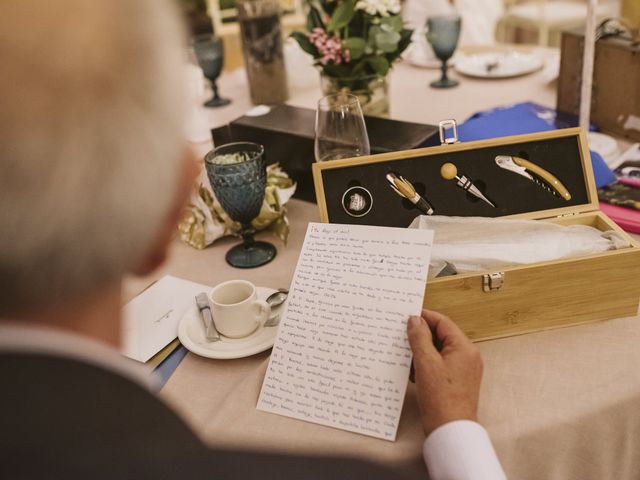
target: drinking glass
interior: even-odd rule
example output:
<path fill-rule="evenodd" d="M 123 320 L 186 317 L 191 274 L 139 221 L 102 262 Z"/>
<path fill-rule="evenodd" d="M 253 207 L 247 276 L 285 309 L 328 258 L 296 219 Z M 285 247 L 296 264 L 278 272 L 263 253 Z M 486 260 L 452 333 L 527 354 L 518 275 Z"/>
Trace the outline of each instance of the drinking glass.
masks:
<path fill-rule="evenodd" d="M 234 247 L 226 253 L 226 259 L 229 264 L 238 268 L 251 268 L 263 265 L 271 261 L 276 256 L 276 249 L 271 243 L 253 240 L 255 231 L 251 225 L 251 221 L 259 215 L 265 194 L 266 182 L 266 162 L 264 156 L 264 146 L 249 142 L 236 142 L 219 146 L 205 155 L 205 164 L 208 177 L 216 198 L 229 217 L 241 224 L 241 234 L 243 243 Z"/>
<path fill-rule="evenodd" d="M 193 48 L 198 62 L 203 71 L 204 76 L 210 81 L 213 93 L 213 97 L 203 104 L 207 107 L 219 107 L 227 105 L 231 102 L 230 100 L 219 96 L 217 84 L 217 79 L 221 73 L 224 62 L 224 47 L 222 38 L 207 33 L 194 36 L 193 41 Z"/>
<path fill-rule="evenodd" d="M 235 4 L 238 12 L 238 21 L 243 52 L 244 63 L 248 81 L 251 100 L 254 105 L 271 105 L 283 103 L 288 99 L 288 88 L 282 37 L 281 21 L 280 16 L 281 4 L 280 0 L 236 0 Z"/>
<path fill-rule="evenodd" d="M 440 79 L 431 83 L 430 86 L 434 88 L 450 88 L 458 85 L 458 82 L 447 77 L 447 73 L 448 67 L 447 62 L 456 50 L 461 29 L 461 17 L 456 14 L 445 15 L 428 17 L 426 24 L 427 31 L 426 36 L 436 55 L 442 62 L 442 75 Z"/>
<path fill-rule="evenodd" d="M 324 161 L 366 155 L 370 153 L 369 140 L 363 115 L 359 101 L 355 95 L 344 93 L 339 93 L 323 97 L 318 103 L 316 114 L 314 154 L 316 161 Z"/>

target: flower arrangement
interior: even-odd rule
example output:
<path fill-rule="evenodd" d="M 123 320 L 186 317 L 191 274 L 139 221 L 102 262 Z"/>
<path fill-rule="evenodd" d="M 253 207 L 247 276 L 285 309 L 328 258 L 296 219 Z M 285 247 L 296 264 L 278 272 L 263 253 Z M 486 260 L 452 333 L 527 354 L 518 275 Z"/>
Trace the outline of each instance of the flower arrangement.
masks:
<path fill-rule="evenodd" d="M 385 77 L 394 61 L 398 58 L 411 42 L 412 30 L 405 28 L 400 13 L 400 0 L 312 0 L 307 19 L 307 32 L 293 32 L 292 36 L 304 51 L 313 56 L 315 63 L 324 75 L 340 79 L 355 79 L 375 75 Z"/>

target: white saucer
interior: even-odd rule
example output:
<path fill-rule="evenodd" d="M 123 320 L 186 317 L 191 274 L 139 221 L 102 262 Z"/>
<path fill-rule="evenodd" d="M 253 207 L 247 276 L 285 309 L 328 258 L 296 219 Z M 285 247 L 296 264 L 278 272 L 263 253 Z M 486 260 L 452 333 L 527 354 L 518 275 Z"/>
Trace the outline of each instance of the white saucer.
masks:
<path fill-rule="evenodd" d="M 214 342 L 206 341 L 204 327 L 198 309 L 194 303 L 184 315 L 181 320 L 178 327 L 178 337 L 183 346 L 195 354 L 212 359 L 233 359 L 247 357 L 267 350 L 273 346 L 279 327 L 265 327 L 261 326 L 254 332 L 248 336 L 240 339 L 233 339 L 222 336 L 220 341 Z M 264 300 L 277 290 L 263 287 L 256 287 L 258 298 Z M 273 309 L 272 314 L 282 312 L 284 304 Z"/>
<path fill-rule="evenodd" d="M 501 52 L 497 51 L 468 55 L 460 55 L 456 58 L 456 62 L 454 67 L 457 72 L 469 76 L 483 78 L 494 78 L 498 79 L 515 77 L 531 73 L 543 67 L 544 61 L 535 54 L 512 51 Z M 493 69 L 488 70 L 487 65 L 495 65 Z"/>

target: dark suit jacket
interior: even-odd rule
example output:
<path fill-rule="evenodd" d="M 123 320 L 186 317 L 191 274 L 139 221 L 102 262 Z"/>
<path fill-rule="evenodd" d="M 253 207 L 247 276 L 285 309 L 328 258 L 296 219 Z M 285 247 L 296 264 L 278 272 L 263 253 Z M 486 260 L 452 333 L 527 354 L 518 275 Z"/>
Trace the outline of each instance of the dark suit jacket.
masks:
<path fill-rule="evenodd" d="M 318 458 L 272 455 L 253 452 L 209 450 L 194 434 L 181 419 L 156 397 L 143 387 L 113 372 L 75 360 L 39 354 L 0 352 L 0 479 L 49 478 L 124 479 L 256 478 L 262 480 L 291 478 L 333 480 L 342 478 L 375 480 L 398 478 L 395 474 L 374 465 L 342 458 Z"/>

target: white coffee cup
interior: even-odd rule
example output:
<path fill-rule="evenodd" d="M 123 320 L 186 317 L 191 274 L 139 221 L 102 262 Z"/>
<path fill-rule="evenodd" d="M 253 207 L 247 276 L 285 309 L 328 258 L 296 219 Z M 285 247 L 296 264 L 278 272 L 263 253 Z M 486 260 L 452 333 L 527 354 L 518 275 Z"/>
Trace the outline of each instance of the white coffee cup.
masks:
<path fill-rule="evenodd" d="M 266 302 L 258 299 L 255 285 L 245 280 L 231 280 L 217 285 L 210 294 L 211 306 L 215 325 L 220 334 L 232 338 L 240 338 L 250 335 L 270 316 L 271 308 Z"/>

